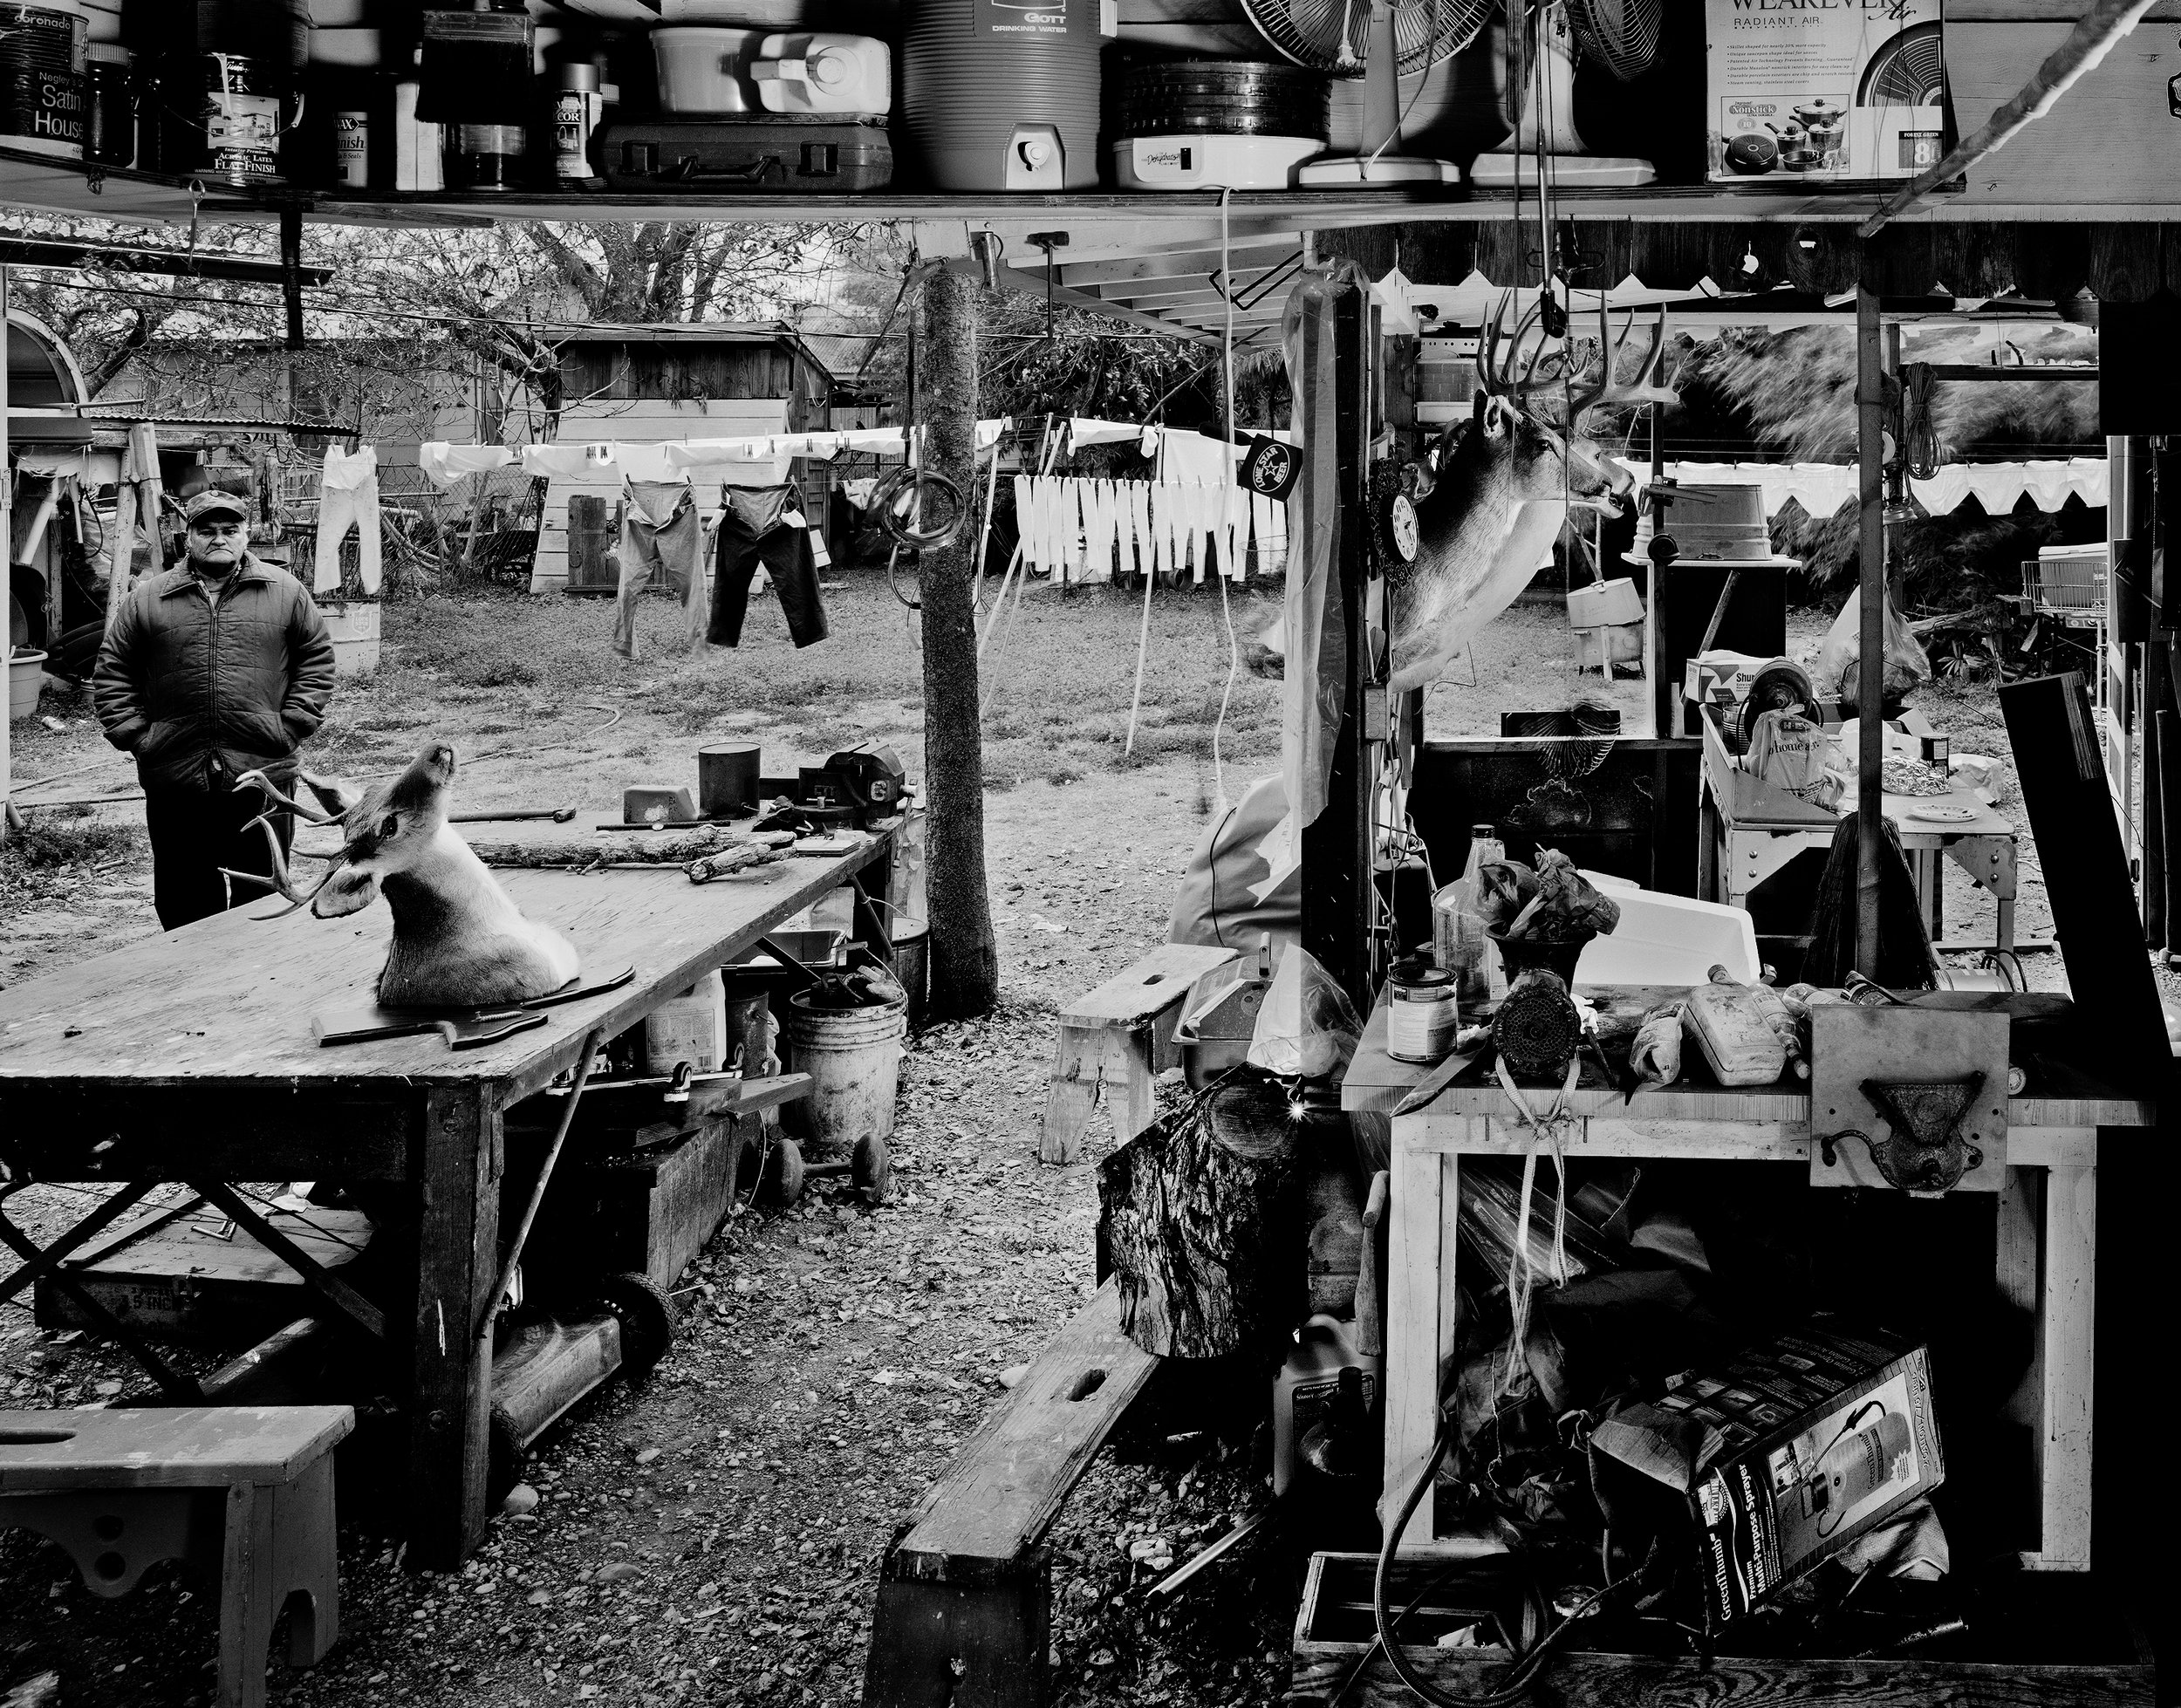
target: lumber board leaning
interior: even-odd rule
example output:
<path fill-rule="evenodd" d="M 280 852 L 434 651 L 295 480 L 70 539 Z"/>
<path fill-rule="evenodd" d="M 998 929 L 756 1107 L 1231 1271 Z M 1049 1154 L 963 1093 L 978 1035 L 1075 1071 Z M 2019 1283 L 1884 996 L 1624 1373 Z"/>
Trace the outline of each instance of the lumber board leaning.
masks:
<path fill-rule="evenodd" d="M 975 1431 L 919 1505 L 907 1534 L 892 1553 L 886 1568 L 889 1577 L 961 1584 L 988 1582 L 1043 1539 L 1104 1439 L 1148 1382 L 1160 1360 L 1138 1348 L 1120 1329 L 1118 1288 L 1110 1281 L 1037 1356 L 1015 1390 Z"/>
<path fill-rule="evenodd" d="M 1548 1664 L 1534 1697 L 1540 1705 L 1581 1704 L 1589 1708 L 1705 1708 L 1728 1702 L 1739 1708 L 1817 1708 L 1821 1705 L 1866 1705 L 1871 1708 L 2150 1708 L 2152 1670 L 2149 1665 L 2017 1666 L 1936 1662 L 1716 1657 L 1706 1660 L 1574 1651 Z M 1410 1647 L 1404 1653 L 1422 1676 L 1445 1691 L 1465 1696 L 1488 1692 L 1508 1670 L 1505 1651 Z M 1364 1650 L 1360 1644 L 1298 1644 L 1287 1708 L 1315 1708 L 1330 1700 Z M 1341 1699 L 1343 1708 L 1413 1708 L 1417 1700 L 1379 1655 Z"/>

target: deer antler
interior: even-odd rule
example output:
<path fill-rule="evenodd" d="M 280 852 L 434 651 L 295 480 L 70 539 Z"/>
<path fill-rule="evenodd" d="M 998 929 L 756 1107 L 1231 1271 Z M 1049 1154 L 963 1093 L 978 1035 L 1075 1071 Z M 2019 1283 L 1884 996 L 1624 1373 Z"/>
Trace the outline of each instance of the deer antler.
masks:
<path fill-rule="evenodd" d="M 304 850 L 307 857 L 330 858 L 333 863 L 307 893 L 297 891 L 277 833 L 266 816 L 262 815 L 247 823 L 243 829 L 258 828 L 268 843 L 272 866 L 272 877 L 222 867 L 221 871 L 230 879 L 271 889 L 291 902 L 291 905 L 274 913 L 252 917 L 262 922 L 281 919 L 310 905 L 338 869 L 338 854 L 324 854 Z M 263 781 L 261 773 L 251 774 L 261 778 L 259 786 L 270 789 Z"/>
<path fill-rule="evenodd" d="M 254 769 L 238 775 L 233 786 L 235 793 L 255 788 L 270 804 L 295 813 L 310 823 L 323 824 L 338 822 L 339 815 L 331 814 L 316 806 L 306 804 L 283 793 L 262 770 Z"/>
<path fill-rule="evenodd" d="M 1631 309 L 1617 338 L 1612 331 L 1610 313 L 1603 300 L 1599 304 L 1601 366 L 1597 385 L 1575 392 L 1570 400 L 1569 430 L 1576 430 L 1584 415 L 1597 407 L 1678 403 L 1678 392 L 1658 383 L 1666 335 L 1666 310 L 1659 304 L 1648 349 L 1644 352 L 1634 383 L 1622 383 L 1615 379 L 1624 348 L 1636 324 L 1636 311 Z"/>
<path fill-rule="evenodd" d="M 1519 319 L 1503 361 L 1501 352 L 1511 291 L 1499 297 L 1491 320 L 1481 331 L 1476 361 L 1481 389 L 1489 395 L 1501 397 L 1519 405 L 1532 394 L 1560 386 L 1565 374 L 1565 349 L 1550 352 L 1558 370 L 1542 380 L 1536 378 L 1537 368 L 1547 357 L 1547 340 L 1542 331 L 1542 297 Z M 1541 333 L 1516 373 L 1516 364 L 1525 341 L 1534 329 Z"/>

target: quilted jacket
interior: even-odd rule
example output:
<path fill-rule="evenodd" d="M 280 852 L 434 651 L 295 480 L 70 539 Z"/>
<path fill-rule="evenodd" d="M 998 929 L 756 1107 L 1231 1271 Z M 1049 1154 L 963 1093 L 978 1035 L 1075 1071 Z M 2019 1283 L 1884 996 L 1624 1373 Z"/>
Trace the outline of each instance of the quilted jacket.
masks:
<path fill-rule="evenodd" d="M 297 749 L 320 725 L 336 679 L 332 645 L 317 606 L 300 581 L 247 554 L 214 604 L 186 564 L 149 577 L 132 591 L 100 647 L 92 680 L 96 709 L 108 741 L 135 757 L 145 786 L 224 789 L 239 773 L 259 768 L 276 778 L 293 775 Z"/>

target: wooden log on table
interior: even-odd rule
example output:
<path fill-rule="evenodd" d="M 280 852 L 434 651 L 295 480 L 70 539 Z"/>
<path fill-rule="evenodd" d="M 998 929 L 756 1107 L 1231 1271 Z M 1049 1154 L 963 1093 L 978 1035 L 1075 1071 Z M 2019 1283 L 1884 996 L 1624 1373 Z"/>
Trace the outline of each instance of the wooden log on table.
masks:
<path fill-rule="evenodd" d="M 1101 1243 L 1118 1282 L 1123 1329 L 1144 1349 L 1161 1356 L 1207 1358 L 1277 1346 L 1291 1329 L 1305 1301 L 1302 1213 L 1297 1130 L 1284 1090 L 1274 1083 L 1254 1083 L 1213 1092 L 1179 1113 L 1159 1121 L 1100 1165 Z"/>

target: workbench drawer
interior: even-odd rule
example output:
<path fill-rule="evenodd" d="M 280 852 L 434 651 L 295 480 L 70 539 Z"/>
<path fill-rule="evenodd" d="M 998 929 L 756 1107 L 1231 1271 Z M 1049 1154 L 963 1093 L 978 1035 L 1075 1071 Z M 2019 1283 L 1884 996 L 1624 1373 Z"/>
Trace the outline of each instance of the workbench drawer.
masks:
<path fill-rule="evenodd" d="M 1528 1700 L 1539 1708 L 1579 1704 L 1642 1704 L 1644 1708 L 1717 1708 L 1717 1705 L 1866 1704 L 1886 1708 L 2150 1708 L 2154 1699 L 2151 1657 L 2109 1586 L 2087 1575 L 2005 1573 L 1983 1584 L 1970 1630 L 1926 1644 L 1918 1658 L 1884 1659 L 1841 1657 L 1628 1652 L 1571 1646 L 1547 1660 Z M 1414 1708 L 1415 1702 L 1382 1652 L 1373 1652 L 1360 1678 L 1343 1691 L 1343 1684 L 1373 1644 L 1373 1555 L 1319 1553 L 1312 1557 L 1296 1629 L 1289 1708 L 1326 1708 L 1337 1697 L 1342 1708 Z M 1504 1647 L 1436 1647 L 1441 1636 L 1519 1604 L 1504 1575 L 1466 1567 L 1434 1583 L 1448 1566 L 1444 1560 L 1405 1556 L 1391 1573 L 1389 1607 L 1397 1613 L 1422 1590 L 1425 1598 L 1404 1631 L 1403 1658 L 1441 1691 L 1478 1697 L 1497 1689 L 1510 1664 Z M 1621 1624 L 1621 1633 L 1666 1628 Z"/>

